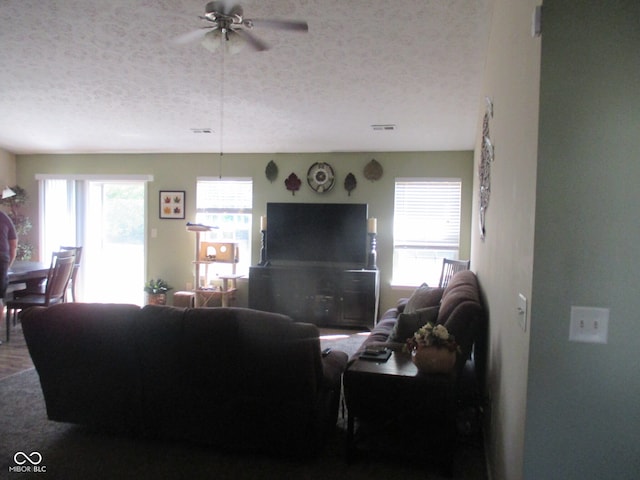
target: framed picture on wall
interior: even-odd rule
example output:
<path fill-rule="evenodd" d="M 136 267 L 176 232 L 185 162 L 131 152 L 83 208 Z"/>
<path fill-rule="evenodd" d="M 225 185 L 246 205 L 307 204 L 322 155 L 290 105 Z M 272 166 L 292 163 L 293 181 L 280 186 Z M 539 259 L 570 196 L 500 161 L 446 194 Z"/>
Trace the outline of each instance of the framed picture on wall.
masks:
<path fill-rule="evenodd" d="M 162 219 L 185 219 L 185 191 L 165 190 L 161 190 L 159 193 L 159 217 Z"/>

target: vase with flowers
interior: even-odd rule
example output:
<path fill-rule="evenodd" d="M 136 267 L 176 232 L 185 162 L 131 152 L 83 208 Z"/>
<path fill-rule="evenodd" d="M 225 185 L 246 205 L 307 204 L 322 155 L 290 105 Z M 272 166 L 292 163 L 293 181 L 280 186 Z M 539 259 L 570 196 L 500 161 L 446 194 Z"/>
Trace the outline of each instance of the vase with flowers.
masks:
<path fill-rule="evenodd" d="M 420 372 L 427 373 L 450 373 L 455 366 L 457 355 L 461 350 L 455 340 L 454 336 L 448 332 L 447 328 L 443 325 L 435 325 L 428 323 L 415 332 L 413 336 L 407 339 L 405 347 L 406 351 L 410 352 L 414 363 Z"/>

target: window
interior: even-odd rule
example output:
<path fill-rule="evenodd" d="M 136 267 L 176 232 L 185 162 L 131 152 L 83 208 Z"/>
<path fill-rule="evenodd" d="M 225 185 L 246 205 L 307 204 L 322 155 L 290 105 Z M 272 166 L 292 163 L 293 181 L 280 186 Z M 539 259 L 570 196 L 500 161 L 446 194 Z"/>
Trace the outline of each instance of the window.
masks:
<path fill-rule="evenodd" d="M 60 246 L 83 246 L 81 267 L 78 273 L 78 295 L 81 301 L 143 304 L 143 293 L 140 285 L 144 284 L 145 264 L 145 210 L 146 182 L 152 179 L 147 176 L 126 176 L 105 178 L 101 176 L 75 176 L 63 177 L 39 175 L 40 189 L 40 210 L 41 257 L 45 262 L 49 260 L 53 251 L 59 250 Z M 126 265 L 126 275 L 122 275 L 122 265 Z M 118 288 L 105 288 L 105 285 L 118 285 Z"/>
<path fill-rule="evenodd" d="M 462 181 L 458 179 L 396 179 L 395 186 L 394 220 L 393 225 L 394 246 L 393 261 L 393 285 L 416 286 L 425 282 L 432 286 L 438 284 L 443 258 L 458 259 L 460 244 L 460 229 Z"/>
<path fill-rule="evenodd" d="M 251 261 L 252 192 L 252 179 L 218 179 L 198 178 L 197 183 L 196 216 L 196 222 L 216 228 L 200 236 L 202 241 L 225 242 L 234 242 L 238 244 L 239 256 L 239 261 L 236 267 L 237 273 L 247 275 Z"/>

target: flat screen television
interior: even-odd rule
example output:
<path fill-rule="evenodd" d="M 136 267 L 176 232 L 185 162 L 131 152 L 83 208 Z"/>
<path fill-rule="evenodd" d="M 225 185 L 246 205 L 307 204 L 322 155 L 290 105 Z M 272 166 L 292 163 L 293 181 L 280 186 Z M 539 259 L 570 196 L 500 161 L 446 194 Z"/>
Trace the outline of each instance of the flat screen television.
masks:
<path fill-rule="evenodd" d="M 361 268 L 366 265 L 367 255 L 367 224 L 368 208 L 367 204 L 307 203 L 267 203 L 267 220 L 266 249 L 267 259 L 273 264 L 301 263 L 334 264 L 351 268 Z"/>

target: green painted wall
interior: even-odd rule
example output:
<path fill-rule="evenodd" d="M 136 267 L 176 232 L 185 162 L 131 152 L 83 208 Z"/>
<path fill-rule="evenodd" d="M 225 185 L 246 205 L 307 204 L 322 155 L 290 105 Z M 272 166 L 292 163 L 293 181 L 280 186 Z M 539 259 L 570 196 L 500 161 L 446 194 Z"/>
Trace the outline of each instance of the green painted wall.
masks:
<path fill-rule="evenodd" d="M 526 479 L 637 479 L 640 471 L 640 377 L 637 357 L 640 344 L 640 298 L 638 291 L 640 220 L 638 211 L 640 192 L 640 1 L 628 0 L 568 2 L 549 0 L 544 5 L 541 76 L 540 124 L 529 380 L 528 384 L 524 473 Z M 610 308 L 609 334 L 607 345 L 568 342 L 570 309 L 574 305 Z"/>
<path fill-rule="evenodd" d="M 405 296 L 410 290 L 392 289 L 390 283 L 392 263 L 392 224 L 394 181 L 395 177 L 454 177 L 463 179 L 462 245 L 461 254 L 464 259 L 469 257 L 473 171 L 473 152 L 413 152 L 395 153 L 378 152 L 372 153 L 266 154 L 225 154 L 222 160 L 215 154 L 27 155 L 17 157 L 17 182 L 29 191 L 32 199 L 30 211 L 36 225 L 38 200 L 36 174 L 153 175 L 154 180 L 149 184 L 147 204 L 147 277 L 163 277 L 178 289 L 184 289 L 187 282 L 192 282 L 192 264 L 194 253 L 194 235 L 185 231 L 185 221 L 195 219 L 195 195 L 196 179 L 201 176 L 252 177 L 254 181 L 254 223 L 252 264 L 259 262 L 259 216 L 265 214 L 266 203 L 271 201 L 322 202 L 341 202 L 368 203 L 370 216 L 378 217 L 378 257 L 382 280 L 382 309 L 392 306 L 398 297 Z M 321 195 L 315 193 L 304 183 L 295 196 L 285 189 L 284 180 L 293 171 L 303 180 L 310 165 L 318 161 L 330 162 L 336 172 L 337 182 L 333 190 Z M 159 220 L 158 215 L 158 190 L 186 190 L 186 220 Z M 362 173 L 365 166 L 374 157 L 385 168 L 382 178 L 375 182 L 367 181 Z M 271 159 L 279 166 L 279 177 L 272 183 L 265 178 L 265 167 Z M 349 196 L 343 186 L 345 176 L 352 171 L 358 180 L 357 188 Z M 246 281 L 240 284 L 241 293 L 239 304 L 246 304 Z M 150 238 L 151 229 L 157 229 L 157 238 Z M 33 238 L 37 240 L 39 231 L 34 227 Z"/>

